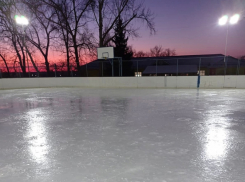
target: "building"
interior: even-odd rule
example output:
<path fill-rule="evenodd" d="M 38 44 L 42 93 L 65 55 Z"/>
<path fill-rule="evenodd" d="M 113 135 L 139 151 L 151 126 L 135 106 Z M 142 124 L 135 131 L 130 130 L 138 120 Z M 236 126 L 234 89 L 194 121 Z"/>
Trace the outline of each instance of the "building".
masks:
<path fill-rule="evenodd" d="M 189 55 L 183 56 L 161 57 L 152 57 L 132 58 L 131 60 L 122 62 L 122 76 L 192 76 L 200 74 L 201 76 L 208 75 L 245 75 L 245 60 L 240 60 L 236 58 L 229 56 L 225 57 L 221 54 L 211 54 L 209 55 Z M 113 69 L 112 66 L 112 60 L 96 60 L 92 62 L 82 66 L 81 68 L 83 76 L 93 77 L 97 77 L 104 76 L 104 77 L 111 76 L 119 76 L 120 70 L 120 65 L 118 60 L 113 60 Z"/>

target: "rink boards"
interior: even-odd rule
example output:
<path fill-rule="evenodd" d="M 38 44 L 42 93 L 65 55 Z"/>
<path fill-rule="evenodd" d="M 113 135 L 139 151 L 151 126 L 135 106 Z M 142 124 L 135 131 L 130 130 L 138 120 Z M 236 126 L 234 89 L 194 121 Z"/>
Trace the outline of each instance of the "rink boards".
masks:
<path fill-rule="evenodd" d="M 87 87 L 110 88 L 198 88 L 198 76 L 186 76 L 176 77 L 172 76 L 170 77 L 75 77 L 71 78 L 66 77 L 46 78 L 18 78 L 0 79 L 0 89 L 8 89 L 31 88 L 37 88 L 60 87 Z M 202 76 L 200 79 L 200 88 L 230 88 L 245 89 L 245 76 Z"/>

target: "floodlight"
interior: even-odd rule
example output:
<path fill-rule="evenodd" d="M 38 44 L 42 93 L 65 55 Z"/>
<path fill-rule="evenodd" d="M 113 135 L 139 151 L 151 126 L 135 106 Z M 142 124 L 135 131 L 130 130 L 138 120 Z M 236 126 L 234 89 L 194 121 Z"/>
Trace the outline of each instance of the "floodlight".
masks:
<path fill-rule="evenodd" d="M 24 16 L 20 16 L 16 15 L 15 18 L 17 24 L 24 25 L 28 25 L 29 23 L 28 19 Z"/>
<path fill-rule="evenodd" d="M 15 20 L 17 24 L 21 24 L 22 22 L 22 20 L 20 16 L 16 15 L 15 18 Z"/>
<path fill-rule="evenodd" d="M 22 16 L 21 15 L 23 25 L 28 25 L 29 23 L 28 19 L 26 17 Z"/>
<path fill-rule="evenodd" d="M 238 23 L 239 19 L 240 19 L 240 15 L 238 14 L 233 15 L 230 19 L 230 24 L 234 24 Z"/>
<path fill-rule="evenodd" d="M 228 21 L 228 16 L 226 15 L 222 17 L 219 19 L 219 25 L 221 25 L 221 26 L 226 24 Z"/>

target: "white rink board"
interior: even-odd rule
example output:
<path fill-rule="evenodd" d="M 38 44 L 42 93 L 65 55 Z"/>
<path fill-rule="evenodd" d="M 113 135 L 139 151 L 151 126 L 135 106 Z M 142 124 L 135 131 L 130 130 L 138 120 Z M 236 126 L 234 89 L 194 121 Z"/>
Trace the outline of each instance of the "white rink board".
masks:
<path fill-rule="evenodd" d="M 47 78 L 18 78 L 4 79 L 0 79 L 0 89 L 11 89 L 32 88 L 67 87 L 84 87 L 107 88 L 197 88 L 197 77 L 193 76 L 184 76 L 182 77 L 75 77 L 71 78 L 67 77 Z M 202 76 L 201 79 L 200 88 L 232 88 L 245 89 L 245 76 Z"/>

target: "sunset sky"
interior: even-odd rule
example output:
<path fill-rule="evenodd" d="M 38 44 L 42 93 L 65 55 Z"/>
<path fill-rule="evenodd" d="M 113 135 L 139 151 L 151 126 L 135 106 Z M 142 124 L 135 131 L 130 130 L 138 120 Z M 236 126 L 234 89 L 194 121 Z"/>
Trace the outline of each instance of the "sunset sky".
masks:
<path fill-rule="evenodd" d="M 130 38 L 128 44 L 133 46 L 136 51 L 144 51 L 149 52 L 151 47 L 152 48 L 157 45 L 160 45 L 164 48 L 176 49 L 177 55 L 217 54 L 225 54 L 225 50 L 227 27 L 218 25 L 218 19 L 224 15 L 232 16 L 238 12 L 241 16 L 240 21 L 234 25 L 229 25 L 228 43 L 227 50 L 227 55 L 238 57 L 245 55 L 245 0 L 144 0 L 144 6 L 150 9 L 154 14 L 155 19 L 154 19 L 156 31 L 157 31 L 155 35 L 150 35 L 150 32 L 142 22 L 137 22 L 133 21 L 132 24 L 139 28 L 138 32 L 141 37 L 135 38 Z M 50 63 L 57 63 L 61 61 L 65 62 L 65 55 L 51 49 L 49 56 Z M 34 58 L 39 66 L 44 64 L 43 58 L 37 50 Z M 93 28 L 95 35 L 98 35 L 98 28 Z M 83 58 L 85 63 L 92 60 L 90 58 Z M 3 47 L 7 47 L 4 45 L 0 45 L 0 51 Z M 10 53 L 7 58 L 10 59 Z M 0 66 L 4 64 L 0 62 Z"/>
<path fill-rule="evenodd" d="M 145 2 L 146 6 L 150 8 L 155 15 L 155 23 L 157 32 L 156 35 L 150 35 L 149 30 L 143 27 L 140 28 L 139 32 L 141 37 L 136 39 L 130 39 L 129 44 L 134 46 L 132 47 L 138 51 L 141 50 L 147 51 L 156 45 L 161 45 L 165 48 L 175 49 L 178 55 L 201 54 L 224 54 L 225 48 L 226 34 L 227 30 L 226 26 L 218 26 L 218 19 L 223 15 L 232 15 L 238 13 L 245 17 L 245 0 L 146 0 Z M 245 18 L 244 18 L 237 24 L 229 26 L 227 54 L 233 56 L 238 56 L 245 55 Z"/>

